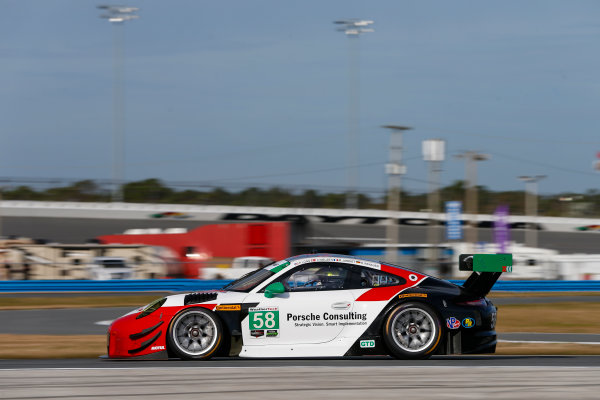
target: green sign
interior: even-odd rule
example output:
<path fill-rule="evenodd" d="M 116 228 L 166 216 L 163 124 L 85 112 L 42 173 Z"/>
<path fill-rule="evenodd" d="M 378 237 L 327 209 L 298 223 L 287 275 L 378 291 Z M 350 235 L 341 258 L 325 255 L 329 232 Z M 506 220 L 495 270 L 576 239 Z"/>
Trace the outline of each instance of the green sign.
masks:
<path fill-rule="evenodd" d="M 373 340 L 363 340 L 361 341 L 360 342 L 360 348 L 374 348 L 375 346 L 375 341 Z"/>
<path fill-rule="evenodd" d="M 278 308 L 274 307 L 267 307 L 263 308 L 254 308 L 249 310 L 249 330 L 272 329 L 279 329 L 279 313 Z"/>

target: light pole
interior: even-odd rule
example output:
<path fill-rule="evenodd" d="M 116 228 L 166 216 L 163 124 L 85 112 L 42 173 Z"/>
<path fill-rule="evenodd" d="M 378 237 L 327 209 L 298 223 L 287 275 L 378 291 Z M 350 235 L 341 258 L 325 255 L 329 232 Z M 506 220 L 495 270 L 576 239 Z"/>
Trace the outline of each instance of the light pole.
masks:
<path fill-rule="evenodd" d="M 430 139 L 422 142 L 423 160 L 429 163 L 429 179 L 430 189 L 428 197 L 428 207 L 430 211 L 429 226 L 429 242 L 433 248 L 429 254 L 429 261 L 433 264 L 439 260 L 439 251 L 438 246 L 440 241 L 439 236 L 439 226 L 434 218 L 434 214 L 439 212 L 440 199 L 439 190 L 439 185 L 441 168 L 441 164 L 445 158 L 445 141 L 441 139 Z"/>
<path fill-rule="evenodd" d="M 106 12 L 99 17 L 108 20 L 113 26 L 114 41 L 113 42 L 113 71 L 114 75 L 113 92 L 113 145 L 114 149 L 113 162 L 113 181 L 112 194 L 111 198 L 113 202 L 123 202 L 123 190 L 125 162 L 125 105 L 123 87 L 123 64 L 124 60 L 123 47 L 123 36 L 122 27 L 125 21 L 132 20 L 140 17 L 134 13 L 140 8 L 116 5 L 100 5 L 96 7 Z"/>
<path fill-rule="evenodd" d="M 360 52 L 358 39 L 361 34 L 374 31 L 373 28 L 367 28 L 375 22 L 371 20 L 349 19 L 343 20 L 333 21 L 341 27 L 337 30 L 344 32 L 349 39 L 349 60 L 348 64 L 349 68 L 348 138 L 348 157 L 347 162 L 348 166 L 347 170 L 348 178 L 348 191 L 346 197 L 346 208 L 358 208 L 358 202 L 357 191 L 359 176 L 358 172 L 359 158 L 360 90 L 359 58 Z"/>
<path fill-rule="evenodd" d="M 387 247 L 386 252 L 386 260 L 391 263 L 397 263 L 398 257 L 398 246 L 400 239 L 400 234 L 396 216 L 400 210 L 401 206 L 401 178 L 406 172 L 406 166 L 402 164 L 402 134 L 406 131 L 413 129 L 405 126 L 391 125 L 386 125 L 381 127 L 391 130 L 389 157 L 389 162 L 386 166 L 386 172 L 389 176 L 388 193 L 388 207 L 389 217 L 386 228 Z"/>
<path fill-rule="evenodd" d="M 527 224 L 526 236 L 525 240 L 527 247 L 537 247 L 537 225 L 535 221 L 537 217 L 537 199 L 538 181 L 546 177 L 545 175 L 537 175 L 533 176 L 521 176 L 517 178 L 526 184 L 525 193 L 525 214 L 533 217 L 533 221 Z"/>
<path fill-rule="evenodd" d="M 476 152 L 477 151 L 466 151 L 456 156 L 457 158 L 464 159 L 466 163 L 466 179 L 467 183 L 466 196 L 466 212 L 472 216 L 467 227 L 465 235 L 467 242 L 474 244 L 477 242 L 477 219 L 478 207 L 477 178 L 477 167 L 476 163 L 479 161 L 484 161 L 490 159 L 489 155 Z"/>

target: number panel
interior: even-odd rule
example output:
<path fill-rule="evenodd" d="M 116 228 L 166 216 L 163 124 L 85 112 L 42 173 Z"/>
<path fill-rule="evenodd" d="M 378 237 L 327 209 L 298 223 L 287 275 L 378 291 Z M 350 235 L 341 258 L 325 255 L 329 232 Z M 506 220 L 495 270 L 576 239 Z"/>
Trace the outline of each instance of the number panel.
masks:
<path fill-rule="evenodd" d="M 262 311 L 258 311 L 255 309 L 250 309 L 249 313 L 250 321 L 250 329 L 279 329 L 279 310 Z"/>

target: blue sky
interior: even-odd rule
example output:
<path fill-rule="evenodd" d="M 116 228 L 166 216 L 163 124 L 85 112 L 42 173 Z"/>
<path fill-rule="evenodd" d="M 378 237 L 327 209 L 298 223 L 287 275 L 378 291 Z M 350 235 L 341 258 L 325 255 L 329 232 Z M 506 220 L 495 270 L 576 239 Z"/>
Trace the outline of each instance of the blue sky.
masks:
<path fill-rule="evenodd" d="M 478 182 L 493 190 L 522 190 L 519 175 L 548 175 L 540 184 L 541 193 L 595 189 L 600 187 L 600 176 L 591 167 L 600 148 L 600 3 L 596 1 L 374 1 L 129 1 L 124 4 L 140 7 L 140 18 L 123 25 L 125 58 L 126 180 L 158 178 L 168 181 L 187 181 L 229 184 L 265 184 L 340 189 L 347 185 L 349 65 L 349 40 L 331 22 L 343 18 L 373 19 L 375 31 L 360 37 L 360 189 L 383 190 L 388 183 L 383 169 L 388 156 L 389 133 L 379 126 L 397 123 L 415 128 L 405 135 L 404 155 L 408 169 L 403 186 L 414 193 L 427 191 L 427 168 L 421 157 L 421 140 L 445 138 L 448 151 L 442 175 L 443 185 L 464 178 L 464 163 L 453 156 L 463 150 L 474 150 L 490 154 L 491 160 L 479 163 Z M 99 18 L 98 1 L 66 0 L 3 0 L 0 28 L 0 71 L 3 83 L 0 93 L 2 145 L 0 149 L 0 177 L 27 178 L 107 179 L 112 178 L 113 26 Z"/>

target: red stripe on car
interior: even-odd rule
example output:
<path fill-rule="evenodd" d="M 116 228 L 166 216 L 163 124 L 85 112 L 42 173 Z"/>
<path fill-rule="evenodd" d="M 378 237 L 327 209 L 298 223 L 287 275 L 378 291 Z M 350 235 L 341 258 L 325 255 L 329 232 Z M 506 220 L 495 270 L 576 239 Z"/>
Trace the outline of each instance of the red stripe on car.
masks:
<path fill-rule="evenodd" d="M 406 282 L 405 284 L 396 286 L 377 287 L 369 289 L 369 290 L 358 297 L 356 301 L 387 301 L 405 289 L 415 286 L 423 280 L 427 276 L 416 272 L 404 270 L 396 267 L 393 267 L 383 264 L 381 266 L 381 271 L 395 275 L 403 278 Z"/>
<path fill-rule="evenodd" d="M 403 286 L 388 286 L 386 287 L 380 287 L 372 288 L 358 297 L 356 301 L 384 301 L 388 300 L 394 296 L 401 291 L 406 288 Z"/>

